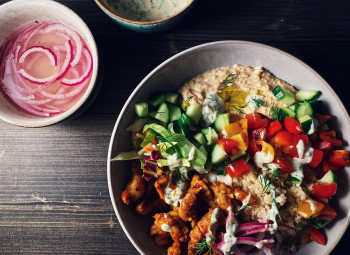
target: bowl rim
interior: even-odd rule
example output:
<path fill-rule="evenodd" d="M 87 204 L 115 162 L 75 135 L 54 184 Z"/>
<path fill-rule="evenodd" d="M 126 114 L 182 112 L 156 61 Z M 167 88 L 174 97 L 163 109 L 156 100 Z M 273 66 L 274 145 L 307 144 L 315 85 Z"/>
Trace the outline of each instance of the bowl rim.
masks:
<path fill-rule="evenodd" d="M 105 12 L 110 16 L 114 18 L 115 19 L 122 21 L 129 24 L 147 26 L 156 25 L 170 20 L 179 15 L 189 8 L 196 0 L 190 0 L 190 2 L 184 7 L 181 10 L 170 16 L 159 20 L 151 21 L 136 21 L 124 18 L 111 11 L 106 5 L 106 4 L 99 0 L 94 0 L 97 5 Z"/>
<path fill-rule="evenodd" d="M 346 118 L 348 124 L 350 125 L 350 118 L 348 113 L 343 104 L 338 96 L 329 84 L 312 68 L 304 62 L 290 54 L 284 51 L 274 47 L 264 44 L 250 41 L 238 40 L 223 40 L 221 41 L 215 41 L 198 45 L 187 49 L 178 53 L 164 61 L 155 68 L 141 81 L 130 95 L 124 105 L 120 112 L 118 117 L 115 123 L 110 140 L 108 151 L 107 162 L 107 170 L 108 188 L 114 211 L 121 226 L 124 232 L 127 236 L 129 240 L 137 250 L 140 254 L 144 254 L 141 248 L 129 233 L 117 206 L 114 197 L 112 182 L 111 177 L 111 162 L 113 146 L 116 134 L 117 129 L 120 124 L 122 117 L 125 113 L 135 95 L 138 93 L 141 88 L 153 75 L 170 62 L 190 52 L 203 48 L 210 47 L 214 45 L 235 44 L 242 44 L 255 46 L 260 47 L 271 50 L 284 55 L 292 59 L 297 62 L 310 71 L 328 88 L 332 95 L 336 100 L 339 104 Z M 347 214 L 347 218 L 346 223 L 334 242 L 332 244 L 325 252 L 324 255 L 328 255 L 335 247 L 343 236 L 349 225 L 350 221 L 350 214 Z"/>
<path fill-rule="evenodd" d="M 95 59 L 93 59 L 93 70 L 91 75 L 91 79 L 85 92 L 79 100 L 70 108 L 66 111 L 62 113 L 55 116 L 40 119 L 34 123 L 26 123 L 16 120 L 11 120 L 5 117 L 0 113 L 0 120 L 6 123 L 17 126 L 22 127 L 31 128 L 35 128 L 49 126 L 63 121 L 67 119 L 77 112 L 88 100 L 95 86 L 97 80 L 99 63 L 99 59 L 98 50 L 95 39 L 91 31 L 85 22 L 78 14 L 68 7 L 63 4 L 56 1 L 50 0 L 12 0 L 1 5 L 0 6 L 0 10 L 5 9 L 16 7 L 19 3 L 24 3 L 28 5 L 33 4 L 38 4 L 43 3 L 53 5 L 59 9 L 61 9 L 63 13 L 69 13 L 76 18 L 80 25 L 84 31 L 84 35 L 79 34 L 85 39 L 90 41 L 91 44 L 89 49 L 91 53 L 93 58 L 95 54 Z M 76 31 L 75 27 L 72 28 Z"/>

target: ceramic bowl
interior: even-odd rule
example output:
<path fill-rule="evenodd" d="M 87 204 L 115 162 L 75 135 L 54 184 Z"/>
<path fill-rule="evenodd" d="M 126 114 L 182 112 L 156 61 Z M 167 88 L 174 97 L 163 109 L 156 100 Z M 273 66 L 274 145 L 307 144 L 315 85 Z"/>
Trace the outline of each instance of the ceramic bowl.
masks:
<path fill-rule="evenodd" d="M 162 0 L 157 0 L 150 4 L 153 1 L 138 0 L 134 1 L 126 0 L 115 1 L 111 0 L 95 0 L 96 4 L 111 18 L 120 25 L 128 29 L 138 32 L 160 32 L 171 28 L 178 24 L 188 13 L 194 4 L 196 0 L 175 0 L 176 7 L 166 6 L 166 1 Z M 166 13 L 159 12 L 159 8 L 163 6 L 166 12 Z M 147 1 L 151 6 L 147 6 Z M 155 12 L 155 14 L 149 14 Z"/>
<path fill-rule="evenodd" d="M 265 45 L 242 41 L 222 41 L 202 45 L 186 50 L 172 57 L 161 64 L 145 77 L 130 96 L 123 108 L 117 120 L 111 137 L 107 162 L 108 185 L 113 206 L 119 221 L 130 241 L 141 254 L 166 254 L 166 249 L 158 247 L 150 236 L 149 231 L 152 224 L 152 216 L 140 216 L 135 211 L 135 207 L 125 205 L 121 199 L 122 192 L 125 187 L 130 171 L 130 162 L 109 162 L 119 152 L 132 150 L 131 141 L 131 134 L 125 130 L 135 120 L 134 103 L 143 101 L 156 91 L 176 91 L 186 82 L 198 75 L 208 70 L 223 66 L 238 64 L 253 66 L 261 65 L 278 77 L 288 82 L 299 89 L 322 90 L 321 99 L 328 103 L 329 113 L 336 116 L 336 129 L 341 131 L 344 141 L 350 141 L 350 120 L 347 112 L 336 94 L 323 78 L 307 65 L 294 57 L 280 50 Z M 350 199 L 349 185 L 350 169 L 345 169 L 341 173 L 338 184 L 338 191 L 333 200 L 338 214 L 337 220 L 325 230 L 328 241 L 325 247 L 312 242 L 301 247 L 297 254 L 329 254 L 341 238 L 349 223 Z M 349 146 L 344 149 L 349 151 Z"/>
<path fill-rule="evenodd" d="M 0 45 L 3 43 L 4 39 L 21 25 L 38 20 L 48 20 L 61 22 L 75 29 L 82 37 L 86 42 L 92 55 L 93 61 L 93 70 L 91 80 L 85 93 L 77 103 L 68 110 L 60 114 L 51 117 L 45 118 L 36 117 L 20 112 L 1 95 L 0 98 L 0 119 L 8 123 L 25 127 L 38 127 L 47 126 L 61 121 L 75 114 L 87 101 L 95 86 L 99 65 L 97 48 L 92 33 L 82 19 L 74 12 L 62 4 L 49 0 L 15 0 L 6 3 L 0 6 Z"/>

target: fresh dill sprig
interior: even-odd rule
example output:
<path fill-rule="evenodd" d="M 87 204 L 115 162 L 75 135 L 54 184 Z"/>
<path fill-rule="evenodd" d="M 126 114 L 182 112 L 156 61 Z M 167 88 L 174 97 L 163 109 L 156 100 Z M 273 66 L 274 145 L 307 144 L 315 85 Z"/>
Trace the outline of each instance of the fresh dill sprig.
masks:
<path fill-rule="evenodd" d="M 228 74 L 220 84 L 220 88 L 222 88 L 229 87 L 234 85 L 234 80 L 235 82 L 236 75 L 232 73 L 231 73 L 229 74 Z"/>
<path fill-rule="evenodd" d="M 253 102 L 255 103 L 258 108 L 262 106 L 264 106 L 264 101 L 261 99 L 256 98 L 252 98 Z"/>
<path fill-rule="evenodd" d="M 206 253 L 212 255 L 213 253 L 212 247 L 212 243 L 211 241 L 208 245 L 208 243 L 205 237 L 200 241 L 200 242 L 196 244 L 196 250 L 195 254 L 202 254 Z"/>
<path fill-rule="evenodd" d="M 236 105 L 231 105 L 231 108 L 232 106 L 234 110 L 241 114 L 245 114 L 246 113 L 242 110 L 248 105 L 246 104 L 244 105 L 240 105 L 242 106 Z"/>
<path fill-rule="evenodd" d="M 279 109 L 277 108 L 273 105 L 270 109 L 270 114 L 273 120 L 278 120 L 279 122 L 280 118 Z"/>
<path fill-rule="evenodd" d="M 271 186 L 271 184 L 276 178 L 279 174 L 280 172 L 277 168 L 272 174 L 270 179 L 264 175 L 261 175 L 260 179 L 259 177 L 259 182 L 263 189 L 262 195 L 263 194 L 270 192 Z"/>
<path fill-rule="evenodd" d="M 193 98 L 193 96 L 188 96 L 190 97 L 187 97 L 185 101 L 186 103 L 190 101 L 189 100 Z"/>

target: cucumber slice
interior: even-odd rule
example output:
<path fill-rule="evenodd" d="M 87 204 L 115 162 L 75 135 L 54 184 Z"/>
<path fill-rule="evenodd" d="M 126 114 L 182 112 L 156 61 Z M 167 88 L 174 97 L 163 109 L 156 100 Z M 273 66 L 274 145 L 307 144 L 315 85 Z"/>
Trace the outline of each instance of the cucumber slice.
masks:
<path fill-rule="evenodd" d="M 165 94 L 158 92 L 154 94 L 149 98 L 150 104 L 154 107 L 160 105 L 161 103 L 165 101 Z"/>
<path fill-rule="evenodd" d="M 218 115 L 213 125 L 216 131 L 219 132 L 224 129 L 225 126 L 229 124 L 229 114 L 227 113 L 223 114 Z"/>
<path fill-rule="evenodd" d="M 179 94 L 174 92 L 167 92 L 165 95 L 165 101 L 167 101 L 173 104 L 177 104 L 178 102 Z"/>
<path fill-rule="evenodd" d="M 202 146 L 198 147 L 198 150 L 202 152 L 202 153 L 206 155 L 206 158 L 208 156 L 208 152 L 205 146 L 204 145 L 200 145 Z"/>
<path fill-rule="evenodd" d="M 297 103 L 295 109 L 296 118 L 299 119 L 304 116 L 307 115 L 312 116 L 314 112 L 309 102 L 307 101 L 305 101 L 301 103 Z"/>
<path fill-rule="evenodd" d="M 312 100 L 314 101 L 309 101 L 310 104 L 314 112 L 319 113 L 321 111 L 323 103 L 323 101 L 319 100 Z"/>
<path fill-rule="evenodd" d="M 300 90 L 300 91 L 296 93 L 296 97 L 298 101 L 311 100 L 320 95 L 321 93 L 321 91 L 317 90 Z"/>
<path fill-rule="evenodd" d="M 216 164 L 218 164 L 222 162 L 228 158 L 228 154 L 216 143 L 213 148 L 212 150 L 211 157 L 211 163 L 215 165 Z"/>
<path fill-rule="evenodd" d="M 299 184 L 303 181 L 298 179 L 298 178 L 291 176 L 290 177 L 290 181 L 295 184 Z"/>
<path fill-rule="evenodd" d="M 287 107 L 283 108 L 280 108 L 279 113 L 279 118 L 282 123 L 283 123 L 286 116 L 288 116 L 294 118 L 295 118 L 295 112 L 289 108 Z"/>
<path fill-rule="evenodd" d="M 244 151 L 240 151 L 235 155 L 230 155 L 230 160 L 233 161 L 237 160 L 243 157 L 246 157 L 247 155 L 248 154 Z"/>
<path fill-rule="evenodd" d="M 213 128 L 209 127 L 207 128 L 203 128 L 201 131 L 204 135 L 208 142 L 208 145 L 212 145 L 213 144 L 218 140 L 218 136 L 216 132 Z"/>
<path fill-rule="evenodd" d="M 291 105 L 295 103 L 295 98 L 293 93 L 278 85 L 272 91 L 274 95 L 277 99 L 279 101 L 286 104 L 287 106 Z"/>
<path fill-rule="evenodd" d="M 144 102 L 139 102 L 141 103 L 136 103 L 135 106 L 135 112 L 137 116 L 142 118 L 143 117 L 148 117 L 149 114 L 148 109 L 148 103 Z"/>
<path fill-rule="evenodd" d="M 337 175 L 331 170 L 329 170 L 319 181 L 320 184 L 328 184 L 337 183 Z"/>
<path fill-rule="evenodd" d="M 202 145 L 206 145 L 208 144 L 208 140 L 207 140 L 202 132 L 198 132 L 195 136 L 194 134 L 194 139 L 200 143 Z"/>
<path fill-rule="evenodd" d="M 202 111 L 203 107 L 199 104 L 192 104 L 187 108 L 186 113 L 186 115 L 193 121 L 195 125 L 197 125 L 202 115 Z"/>
<path fill-rule="evenodd" d="M 169 111 L 169 115 L 170 121 L 175 121 L 179 119 L 181 115 L 181 109 L 177 106 L 173 104 L 169 103 L 166 105 L 168 105 Z"/>
<path fill-rule="evenodd" d="M 178 120 L 177 121 L 179 127 L 182 134 L 183 133 L 186 137 L 187 139 L 191 140 L 192 136 L 191 132 L 191 128 L 190 121 L 186 114 L 182 114 Z"/>
<path fill-rule="evenodd" d="M 295 106 L 297 105 L 291 105 L 287 107 L 293 111 L 295 111 Z"/>
<path fill-rule="evenodd" d="M 304 134 L 309 135 L 315 132 L 315 127 L 314 122 L 311 116 L 307 115 L 306 115 L 298 119 L 301 125 Z"/>
<path fill-rule="evenodd" d="M 166 123 L 168 123 L 170 118 L 170 114 L 169 109 L 166 103 L 164 101 L 162 104 L 161 102 L 159 109 L 158 107 L 158 111 L 157 111 L 155 116 L 154 117 L 154 118 Z"/>

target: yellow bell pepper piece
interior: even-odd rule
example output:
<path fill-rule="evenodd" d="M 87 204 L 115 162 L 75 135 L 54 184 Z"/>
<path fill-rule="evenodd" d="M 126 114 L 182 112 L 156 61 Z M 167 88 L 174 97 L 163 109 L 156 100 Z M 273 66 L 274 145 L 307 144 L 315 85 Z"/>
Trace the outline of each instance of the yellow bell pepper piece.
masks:
<path fill-rule="evenodd" d="M 316 216 L 320 215 L 321 211 L 323 210 L 324 206 L 323 204 L 311 199 L 309 200 L 307 200 L 301 203 L 296 210 L 296 212 L 302 216 L 304 218 L 316 217 Z"/>
<path fill-rule="evenodd" d="M 270 154 L 269 153 L 273 156 L 273 159 L 275 155 L 275 151 L 273 147 L 269 143 L 262 141 L 261 142 L 262 148 L 262 152 L 266 154 Z"/>
<path fill-rule="evenodd" d="M 248 147 L 249 141 L 248 133 L 247 130 L 242 130 L 241 132 L 230 137 L 228 137 L 236 142 L 236 147 L 241 150 L 244 151 L 246 151 Z"/>
<path fill-rule="evenodd" d="M 222 138 L 232 138 L 230 137 L 241 132 L 242 129 L 241 128 L 237 123 L 231 123 L 227 125 L 219 132 L 219 137 Z"/>

